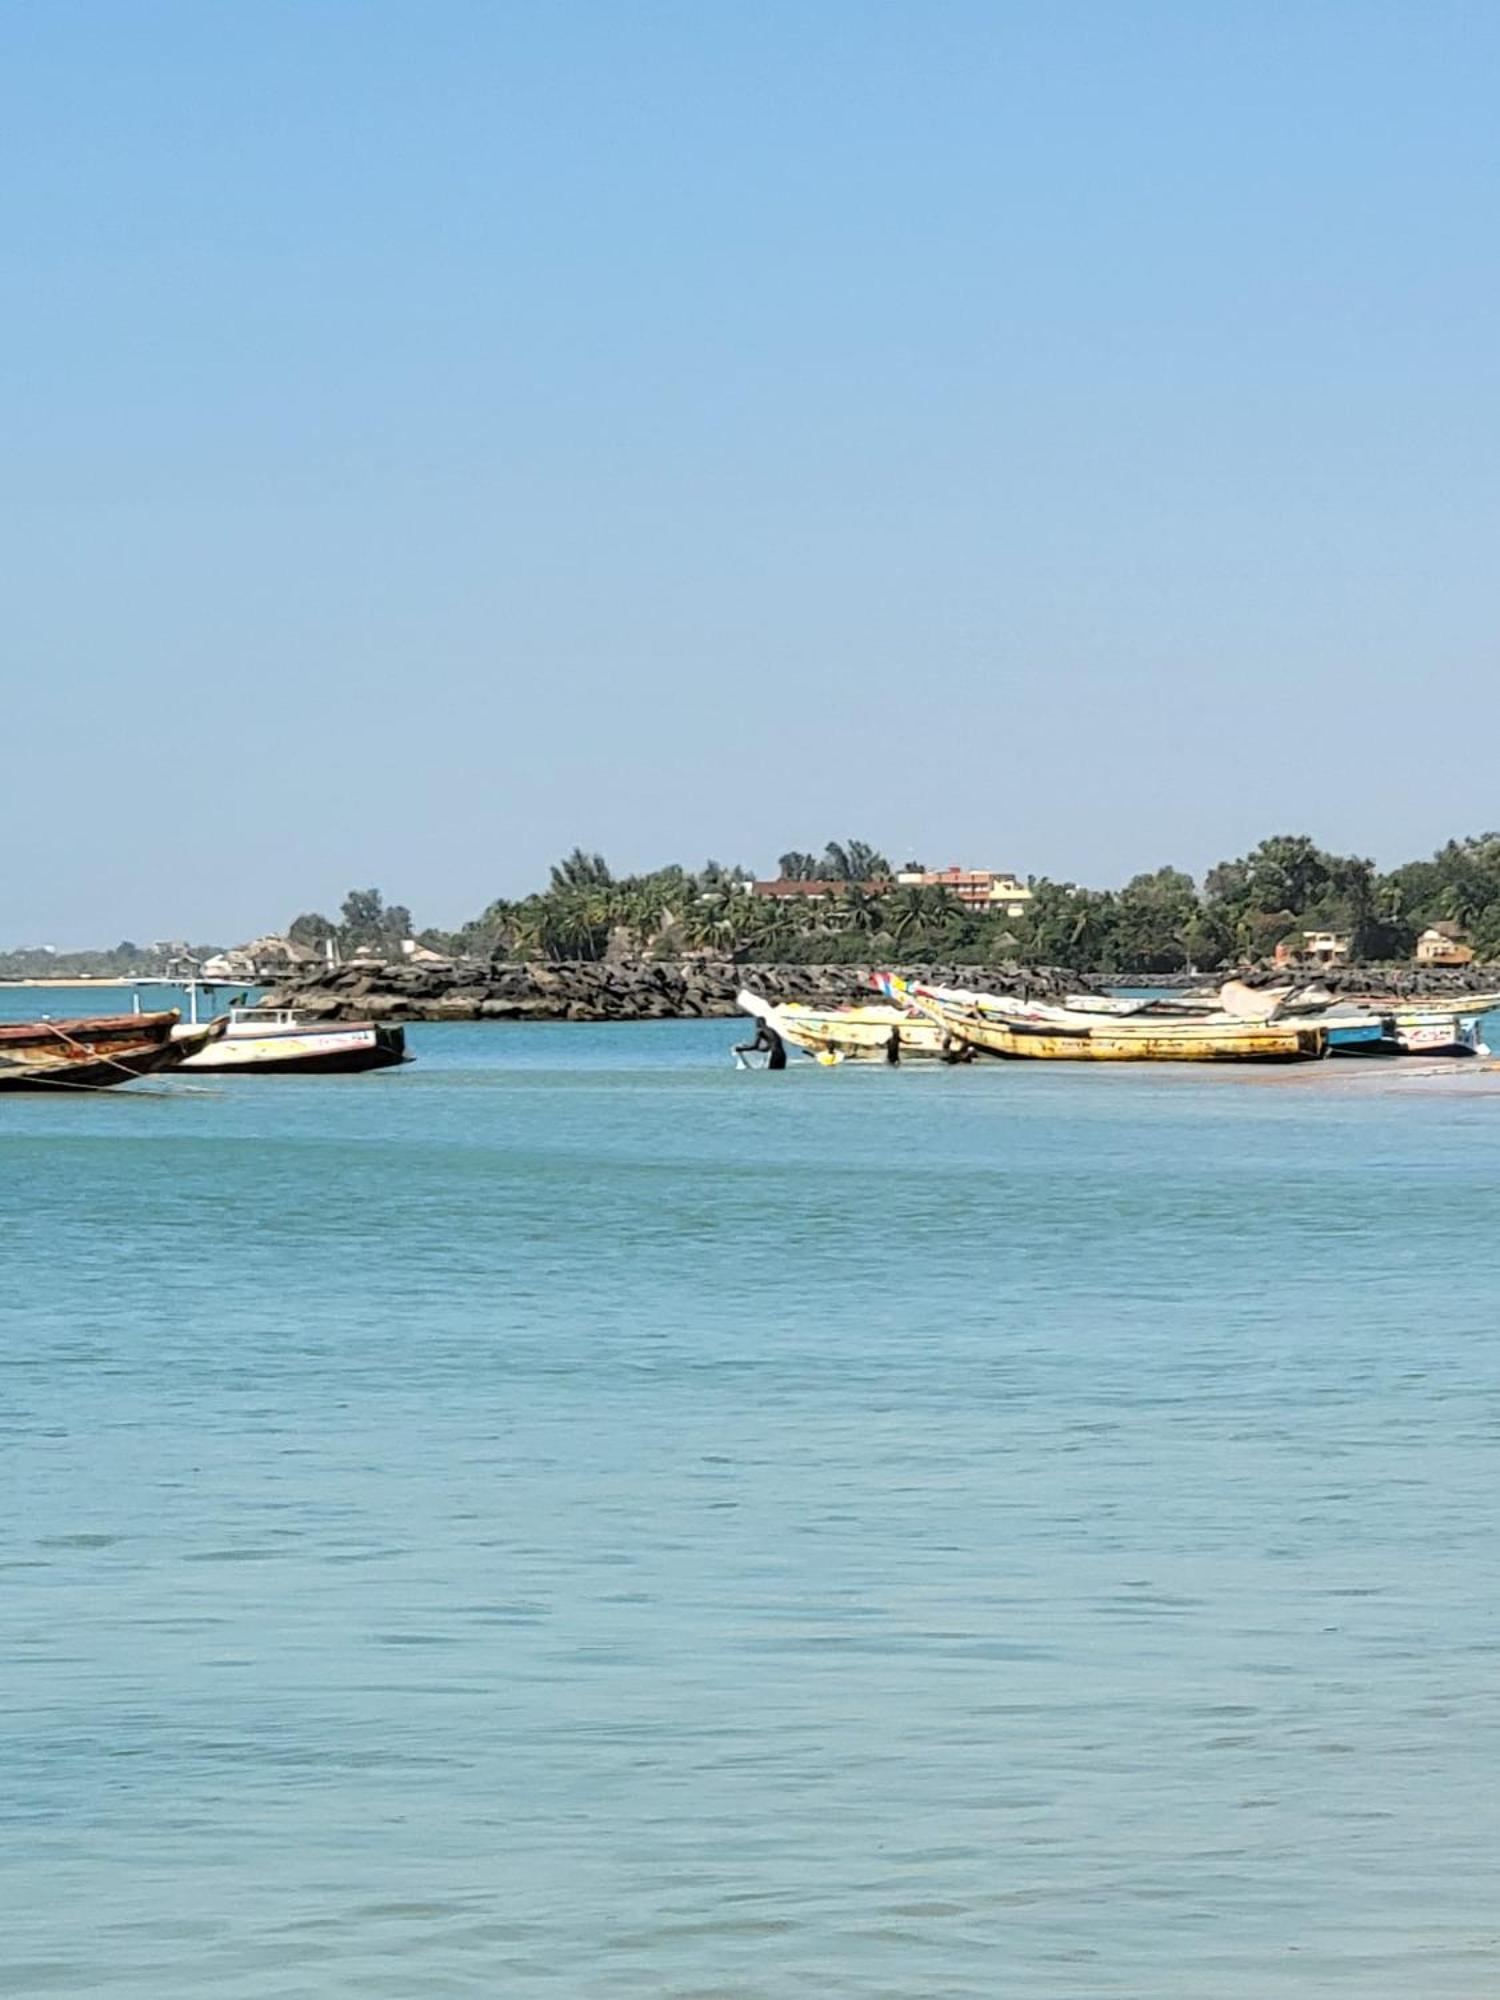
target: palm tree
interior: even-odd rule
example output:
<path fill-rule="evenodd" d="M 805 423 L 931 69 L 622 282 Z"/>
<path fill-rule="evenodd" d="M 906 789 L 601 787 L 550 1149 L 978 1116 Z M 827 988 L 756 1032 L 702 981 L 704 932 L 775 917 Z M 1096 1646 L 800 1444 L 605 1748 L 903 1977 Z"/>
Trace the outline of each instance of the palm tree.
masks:
<path fill-rule="evenodd" d="M 766 930 L 764 916 L 752 897 L 741 892 L 730 896 L 719 919 L 718 930 L 728 954 L 735 960 L 751 955 L 763 947 Z"/>
<path fill-rule="evenodd" d="M 753 905 L 754 928 L 750 941 L 756 955 L 773 961 L 786 953 L 796 941 L 800 934 L 791 911 L 780 901 L 768 901 Z"/>
<path fill-rule="evenodd" d="M 501 957 L 515 946 L 519 907 L 498 898 L 458 933 L 459 952 L 473 951 L 492 958 Z"/>
<path fill-rule="evenodd" d="M 753 913 L 743 908 L 749 899 L 724 885 L 700 895 L 694 906 L 690 929 L 700 944 L 729 955 L 753 918 Z"/>
<path fill-rule="evenodd" d="M 510 939 L 512 948 L 523 956 L 545 956 L 547 952 L 549 924 L 549 907 L 544 899 L 533 896 L 516 908 L 510 924 Z"/>
<path fill-rule="evenodd" d="M 632 936 L 638 951 L 643 954 L 653 945 L 668 921 L 670 914 L 665 884 L 649 881 L 632 884 L 622 898 L 617 920 L 625 926 Z"/>
<path fill-rule="evenodd" d="M 612 874 L 602 855 L 598 853 L 590 854 L 576 846 L 567 857 L 551 867 L 551 887 L 554 891 L 606 887 L 613 883 Z"/>
<path fill-rule="evenodd" d="M 576 959 L 595 960 L 601 956 L 610 936 L 611 906 L 607 891 L 553 891 L 531 898 L 518 910 L 511 931 L 513 947 L 522 954 L 556 960 Z"/>
<path fill-rule="evenodd" d="M 838 929 L 864 936 L 871 936 L 882 930 L 884 919 L 881 904 L 877 897 L 866 892 L 859 882 L 851 881 L 840 893 L 833 906 L 839 920 Z"/>
<path fill-rule="evenodd" d="M 721 884 L 690 894 L 680 914 L 679 923 L 685 942 L 693 949 L 712 948 L 721 943 L 728 910 L 737 897 L 737 893 Z"/>
<path fill-rule="evenodd" d="M 953 914 L 954 906 L 947 892 L 941 888 L 908 885 L 898 889 L 888 903 L 893 939 L 900 946 L 919 934 L 930 943 L 940 940 Z"/>

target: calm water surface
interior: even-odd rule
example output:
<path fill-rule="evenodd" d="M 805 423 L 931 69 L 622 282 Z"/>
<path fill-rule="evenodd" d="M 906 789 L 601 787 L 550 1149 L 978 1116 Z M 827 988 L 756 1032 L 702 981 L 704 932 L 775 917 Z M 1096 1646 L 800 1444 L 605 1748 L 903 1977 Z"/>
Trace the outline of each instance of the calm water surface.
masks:
<path fill-rule="evenodd" d="M 733 1072 L 722 1024 L 415 1028 L 416 1066 L 366 1079 L 207 1079 L 80 1099 L 1 1099 L 4 1701 L 0 1705 L 0 1984 L 6 1995 L 251 1996 L 962 1996 L 1491 1996 L 1500 1986 L 1500 1244 L 1500 1078 L 1052 1070 Z"/>

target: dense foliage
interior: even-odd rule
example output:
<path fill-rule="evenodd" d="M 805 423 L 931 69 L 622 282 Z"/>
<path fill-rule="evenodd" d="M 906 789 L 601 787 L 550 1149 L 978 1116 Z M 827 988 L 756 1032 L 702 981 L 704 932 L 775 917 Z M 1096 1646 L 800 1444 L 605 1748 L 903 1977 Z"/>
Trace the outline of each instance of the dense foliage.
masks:
<path fill-rule="evenodd" d="M 1500 832 L 1451 841 L 1429 860 L 1410 862 L 1382 875 L 1370 860 L 1323 851 L 1306 835 L 1277 835 L 1209 870 L 1201 884 L 1175 867 L 1138 875 L 1115 891 L 1032 876 L 1030 905 L 1024 918 L 966 907 L 942 888 L 899 884 L 883 853 L 862 840 L 830 841 L 821 853 L 791 849 L 778 860 L 781 880 L 826 884 L 818 898 L 754 895 L 750 871 L 711 860 L 695 871 L 677 865 L 617 878 L 602 855 L 576 849 L 553 867 L 547 888 L 521 900 L 497 900 L 457 932 L 414 931 L 411 913 L 373 888 L 350 891 L 336 918 L 306 911 L 290 924 L 289 936 L 320 954 L 331 941 L 341 956 L 398 957 L 408 939 L 441 953 L 485 958 L 600 959 L 608 954 L 670 958 L 689 953 L 790 962 L 1032 962 L 1110 974 L 1209 971 L 1268 958 L 1280 944 L 1297 951 L 1307 930 L 1328 929 L 1348 937 L 1357 961 L 1407 959 L 1424 927 L 1441 920 L 1465 928 L 1481 961 L 1500 962 Z M 109 951 L 62 955 L 40 949 L 0 954 L 0 977 L 161 971 L 187 947 L 125 943 Z"/>
<path fill-rule="evenodd" d="M 781 962 L 1033 962 L 1104 973 L 1207 971 L 1268 958 L 1280 944 L 1299 951 L 1305 931 L 1327 929 L 1348 937 L 1355 960 L 1408 958 L 1422 929 L 1440 919 L 1465 926 L 1481 959 L 1500 960 L 1500 833 L 1451 842 L 1429 861 L 1409 863 L 1382 876 L 1368 859 L 1332 854 L 1301 834 L 1276 836 L 1210 870 L 1202 883 L 1171 866 L 1135 876 L 1119 890 L 1100 890 L 1044 877 L 1031 877 L 1032 899 L 1024 918 L 966 907 L 941 887 L 900 885 L 880 850 L 862 841 L 829 842 L 822 853 L 792 849 L 778 859 L 781 880 L 827 884 L 820 897 L 755 896 L 748 870 L 711 861 L 696 871 L 676 866 L 617 878 L 601 855 L 577 850 L 553 867 L 548 888 L 518 901 L 498 900 L 456 933 L 422 932 L 419 942 L 443 952 L 492 958 L 600 959 L 608 954 L 674 957 L 693 952 Z M 309 925 L 325 925 L 343 948 L 378 948 L 407 913 L 368 890 L 346 900 L 340 923 L 301 917 L 292 932 L 316 943 Z"/>

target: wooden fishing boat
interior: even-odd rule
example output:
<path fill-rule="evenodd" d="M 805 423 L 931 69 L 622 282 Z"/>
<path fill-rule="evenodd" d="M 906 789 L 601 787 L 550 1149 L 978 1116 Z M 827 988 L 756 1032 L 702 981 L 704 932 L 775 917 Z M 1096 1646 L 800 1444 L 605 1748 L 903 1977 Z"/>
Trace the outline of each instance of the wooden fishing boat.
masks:
<path fill-rule="evenodd" d="M 745 990 L 737 998 L 743 1011 L 766 1022 L 784 1041 L 820 1059 L 890 1061 L 892 1034 L 898 1038 L 898 1060 L 935 1059 L 945 1054 L 946 1039 L 941 1028 L 926 1018 L 892 1004 L 871 1004 L 825 1009 L 796 1002 L 773 1003 Z"/>
<path fill-rule="evenodd" d="M 1230 1018 L 1124 1019 L 1070 1015 L 1066 1009 L 1046 1009 L 1041 1019 L 1033 1009 L 1018 1009 L 995 996 L 962 995 L 903 982 L 891 982 L 914 1006 L 956 1042 L 991 1055 L 1012 1059 L 1089 1061 L 1216 1062 L 1287 1062 L 1322 1059 L 1328 1049 L 1327 1030 L 1317 1025 L 1268 1021 L 1244 1022 Z"/>
<path fill-rule="evenodd" d="M 183 1057 L 183 1069 L 196 1072 L 272 1075 L 354 1073 L 397 1065 L 408 1060 L 402 1026 L 368 1021 L 318 1021 L 295 1009 L 236 1005 L 218 1019 L 222 1032 L 209 1045 Z M 190 1035 L 194 1029 L 178 1029 L 178 1036 Z"/>
<path fill-rule="evenodd" d="M 1285 1062 L 1320 1059 L 1327 1050 L 1326 1030 L 1308 1027 L 1221 1029 L 1189 1035 L 1163 1028 L 1152 1034 L 1123 1035 L 1106 1028 L 1085 1030 L 1022 1026 L 1009 1027 L 982 1019 L 943 1015 L 942 1026 L 957 1039 L 987 1053 L 1006 1058 L 1098 1061 L 1195 1062 Z"/>
<path fill-rule="evenodd" d="M 1480 1034 L 1480 1017 L 1497 1002 L 1494 996 L 1475 995 L 1447 1000 L 1401 1000 L 1392 996 L 1336 997 L 1324 988 L 1301 988 L 1279 999 L 1267 1018 L 1277 1023 L 1321 1026 L 1327 1030 L 1330 1054 L 1342 1056 L 1465 1055 L 1489 1054 Z M 1256 999 L 1272 989 L 1261 989 L 1254 995 L 1245 987 L 1239 991 Z M 1233 989 L 1228 986 L 1221 990 L 1228 999 Z"/>
<path fill-rule="evenodd" d="M 181 1015 L 174 1009 L 165 1012 L 0 1024 L 0 1090 L 93 1090 L 113 1087 L 143 1075 L 177 1067 L 185 1057 L 204 1047 L 222 1029 L 213 1022 L 192 1030 L 186 1039 L 176 1037 Z"/>

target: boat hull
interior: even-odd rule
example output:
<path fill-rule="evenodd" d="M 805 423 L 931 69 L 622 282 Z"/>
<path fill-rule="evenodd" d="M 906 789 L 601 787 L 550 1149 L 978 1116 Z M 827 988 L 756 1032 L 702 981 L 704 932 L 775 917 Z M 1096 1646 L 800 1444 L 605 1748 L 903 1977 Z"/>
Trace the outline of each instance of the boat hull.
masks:
<path fill-rule="evenodd" d="M 840 1055 L 847 1060 L 888 1061 L 891 1032 L 897 1033 L 901 1060 L 936 1059 L 944 1052 L 946 1038 L 936 1023 L 906 1015 L 893 1008 L 867 1008 L 826 1011 L 786 1004 L 776 1009 L 776 1024 L 786 1038 L 807 1053 Z"/>
<path fill-rule="evenodd" d="M 141 1076 L 180 1066 L 187 1052 L 209 1040 L 210 1029 L 187 1031 L 197 1039 L 186 1043 L 174 1037 L 180 1016 L 175 1010 L 156 1014 L 112 1016 L 0 1025 L 0 1090 L 104 1089 L 114 1087 Z"/>
<path fill-rule="evenodd" d="M 1150 1053 L 1140 1059 L 1161 1060 L 1160 1044 L 1273 1045 L 1296 1030 L 1326 1025 L 1320 1020 L 1273 1019 L 1271 1007 L 1263 1005 L 1256 1012 L 1186 1011 L 1149 1002 L 1134 1012 L 1121 1014 L 951 988 L 915 986 L 890 975 L 883 975 L 881 988 L 902 1004 L 915 1005 L 925 1014 L 951 1025 L 957 1021 L 975 1021 L 1019 1035 L 1046 1035 L 1070 1039 L 1086 1036 L 1110 1048 L 1110 1055 L 1097 1059 L 1116 1059 L 1112 1045 L 1138 1042 L 1150 1046 Z"/>
<path fill-rule="evenodd" d="M 1407 1056 L 1468 1058 L 1490 1053 L 1481 1036 L 1481 1013 L 1468 1005 L 1460 1011 L 1450 1006 L 1388 1008 L 1373 1017 L 1375 1032 L 1366 1031 L 1352 1047 L 1343 1043 L 1335 1027 L 1330 1030 L 1331 1053 L 1339 1055 L 1374 1056 L 1389 1058 Z"/>
<path fill-rule="evenodd" d="M 747 991 L 740 992 L 739 1003 L 744 1012 L 766 1023 L 785 1041 L 805 1053 L 824 1060 L 890 1061 L 890 1035 L 898 1033 L 900 1060 L 941 1058 L 946 1050 L 946 1036 L 935 1023 L 900 1007 L 885 1004 L 822 1009 L 795 1002 L 774 1003 Z"/>
<path fill-rule="evenodd" d="M 1489 1053 L 1480 1038 L 1478 1016 L 1455 1016 L 1439 1011 L 1398 1011 L 1386 1024 L 1387 1043 L 1393 1052 L 1403 1055 L 1471 1057 Z"/>
<path fill-rule="evenodd" d="M 913 1002 L 955 1040 L 986 1054 L 1012 1060 L 1121 1062 L 1286 1063 L 1321 1059 L 1327 1052 L 1327 1031 L 1320 1027 L 1285 1025 L 1182 1022 L 1143 1033 L 1138 1026 L 1126 1032 L 1103 1016 L 1099 1024 L 1088 1028 L 1061 1027 L 1054 1023 L 997 1020 L 978 1010 L 952 1007 L 912 989 Z"/>
<path fill-rule="evenodd" d="M 273 1075 L 352 1074 L 398 1065 L 407 1060 L 403 1028 L 367 1022 L 258 1028 L 251 1032 L 231 1032 L 184 1060 L 183 1068 L 196 1073 Z"/>
<path fill-rule="evenodd" d="M 1299 1030 L 1259 1035 L 1186 1038 L 1167 1035 L 1122 1037 L 1105 1033 L 1062 1035 L 1040 1030 L 1018 1030 L 984 1024 L 950 1024 L 954 1036 L 985 1052 L 1006 1059 L 1118 1062 L 1291 1062 L 1321 1059 L 1327 1047 L 1321 1030 Z"/>
<path fill-rule="evenodd" d="M 1324 1022 L 1330 1055 L 1356 1057 L 1380 1057 L 1393 1052 L 1382 1024 L 1377 1018 L 1366 1022 Z"/>

